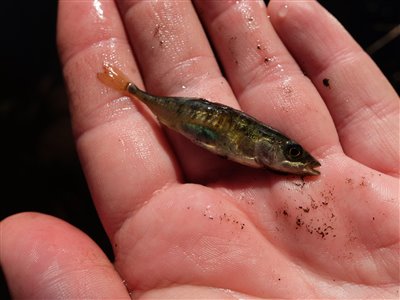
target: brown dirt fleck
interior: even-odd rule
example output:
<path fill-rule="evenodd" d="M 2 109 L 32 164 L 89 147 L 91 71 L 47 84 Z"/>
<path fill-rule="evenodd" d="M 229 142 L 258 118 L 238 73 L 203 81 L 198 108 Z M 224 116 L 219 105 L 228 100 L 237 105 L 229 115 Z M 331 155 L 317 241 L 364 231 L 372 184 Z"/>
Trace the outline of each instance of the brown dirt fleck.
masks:
<path fill-rule="evenodd" d="M 367 183 L 366 178 L 367 177 L 363 176 L 361 178 L 361 184 L 360 182 L 359 186 L 363 186 L 363 187 L 367 186 Z"/>
<path fill-rule="evenodd" d="M 315 200 L 310 196 L 309 197 L 311 201 L 310 205 L 312 209 L 316 209 L 320 206 L 317 205 Z"/>
<path fill-rule="evenodd" d="M 330 80 L 328 78 L 324 78 L 323 81 L 322 80 L 324 86 L 330 88 L 331 88 L 330 84 Z"/>
<path fill-rule="evenodd" d="M 296 219 L 296 225 L 297 225 L 296 229 L 300 228 L 303 224 L 304 226 L 304 221 L 302 221 L 298 216 Z"/>
<path fill-rule="evenodd" d="M 301 206 L 297 207 L 302 210 L 306 213 L 308 213 L 310 210 L 310 208 Z"/>

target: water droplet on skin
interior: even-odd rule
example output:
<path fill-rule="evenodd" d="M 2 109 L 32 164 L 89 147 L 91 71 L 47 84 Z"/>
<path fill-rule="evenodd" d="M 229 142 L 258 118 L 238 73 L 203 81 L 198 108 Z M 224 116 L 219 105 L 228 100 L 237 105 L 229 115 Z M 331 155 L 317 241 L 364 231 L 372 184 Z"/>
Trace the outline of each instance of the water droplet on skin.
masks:
<path fill-rule="evenodd" d="M 104 20 L 104 10 L 103 10 L 101 2 L 98 0 L 94 0 L 93 2 L 93 6 L 95 9 L 96 13 L 99 18 L 99 19 Z"/>
<path fill-rule="evenodd" d="M 278 16 L 282 18 L 286 16 L 288 12 L 288 5 L 286 4 L 282 6 L 281 7 L 278 12 Z"/>

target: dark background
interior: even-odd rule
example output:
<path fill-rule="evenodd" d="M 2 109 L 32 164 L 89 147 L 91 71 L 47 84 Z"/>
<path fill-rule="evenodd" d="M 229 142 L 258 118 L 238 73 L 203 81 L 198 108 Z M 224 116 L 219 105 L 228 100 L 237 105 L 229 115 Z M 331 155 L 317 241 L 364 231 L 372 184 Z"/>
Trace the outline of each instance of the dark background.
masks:
<path fill-rule="evenodd" d="M 75 152 L 71 131 L 66 92 L 64 88 L 55 42 L 57 2 L 53 0 L 39 1 L 3 1 L 0 16 L 1 27 L 0 116 L 1 143 L 0 147 L 1 169 L 0 191 L 1 201 L 0 220 L 10 215 L 24 211 L 36 211 L 59 217 L 81 229 L 94 239 L 112 260 L 111 248 L 98 219 Z M 319 1 L 337 17 L 365 50 L 400 22 L 400 1 L 367 0 L 363 1 L 326 1 Z M 400 37 L 370 55 L 399 92 L 400 88 Z M 0 276 L 0 298 L 5 299 L 9 297 L 4 279 Z"/>

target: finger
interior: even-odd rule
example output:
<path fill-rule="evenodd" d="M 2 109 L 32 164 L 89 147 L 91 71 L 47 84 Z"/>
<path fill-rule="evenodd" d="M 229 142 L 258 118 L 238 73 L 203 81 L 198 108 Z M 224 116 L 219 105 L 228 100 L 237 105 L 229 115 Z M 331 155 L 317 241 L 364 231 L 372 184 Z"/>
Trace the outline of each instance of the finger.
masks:
<path fill-rule="evenodd" d="M 399 109 L 399 99 L 395 92 L 374 63 L 338 22 L 315 1 L 307 2 L 271 1 L 268 10 L 271 20 L 279 35 L 306 73 L 311 79 L 324 99 L 334 120 L 342 146 L 346 154 L 368 166 L 385 173 L 398 173 L 399 157 L 399 133 L 398 129 Z"/>
<path fill-rule="evenodd" d="M 339 151 L 337 135 L 327 109 L 316 90 L 300 69 L 275 32 L 267 16 L 264 1 L 215 1 L 211 2 L 195 1 L 196 5 L 221 60 L 226 74 L 243 110 L 281 131 L 290 137 L 298 141 L 317 157 L 321 157 L 323 152 L 335 149 Z"/>
<path fill-rule="evenodd" d="M 221 102 L 234 107 L 239 107 L 230 89 L 222 75 L 195 11 L 189 1 L 118 1 L 124 20 L 134 53 L 139 65 L 148 92 L 158 95 L 169 96 L 187 96 L 207 98 L 216 102 Z M 197 180 L 202 177 L 216 172 L 215 170 L 221 168 L 220 159 L 193 145 L 182 137 L 172 134 L 170 136 L 177 154 L 189 180 Z"/>
<path fill-rule="evenodd" d="M 103 85 L 95 76 L 105 62 L 116 64 L 140 84 L 141 80 L 130 50 L 117 9 L 113 1 L 64 1 L 59 2 L 58 29 L 58 41 L 67 87 L 70 92 L 71 112 L 78 151 L 95 204 L 109 237 L 136 207 L 146 201 L 153 192 L 168 183 L 178 181 L 179 174 L 168 144 L 154 118 L 144 110 L 142 106 L 135 104 L 129 99 L 117 92 L 112 91 Z"/>
<path fill-rule="evenodd" d="M 1 264 L 12 296 L 16 299 L 97 299 L 101 298 L 130 299 L 127 291 L 121 279 L 110 262 L 101 250 L 90 238 L 80 231 L 66 223 L 58 219 L 44 215 L 33 213 L 24 213 L 9 217 L 1 222 L 2 246 Z"/>

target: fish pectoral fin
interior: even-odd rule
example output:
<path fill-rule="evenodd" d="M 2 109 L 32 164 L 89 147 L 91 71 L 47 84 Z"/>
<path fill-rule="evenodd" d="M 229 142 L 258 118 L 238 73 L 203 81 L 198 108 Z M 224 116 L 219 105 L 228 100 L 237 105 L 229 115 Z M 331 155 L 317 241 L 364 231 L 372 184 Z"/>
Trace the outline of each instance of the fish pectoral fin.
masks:
<path fill-rule="evenodd" d="M 212 129 L 208 127 L 202 125 L 190 123 L 186 123 L 180 126 L 185 136 L 187 137 L 197 144 L 203 145 L 206 146 L 211 146 L 215 145 L 216 141 L 220 138 L 218 133 Z"/>

